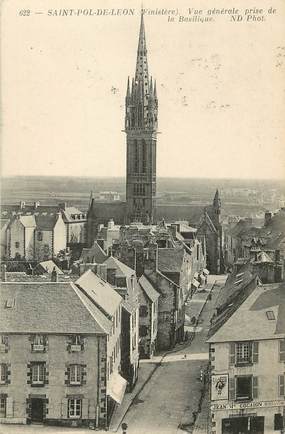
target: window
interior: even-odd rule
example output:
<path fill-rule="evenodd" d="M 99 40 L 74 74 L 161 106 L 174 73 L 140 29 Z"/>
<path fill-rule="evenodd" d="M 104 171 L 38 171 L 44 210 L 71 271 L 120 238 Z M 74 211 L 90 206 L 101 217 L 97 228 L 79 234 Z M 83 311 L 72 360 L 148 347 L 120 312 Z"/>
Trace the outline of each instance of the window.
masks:
<path fill-rule="evenodd" d="M 82 372 L 82 368 L 81 365 L 70 365 L 70 374 L 69 383 L 72 385 L 80 385 L 81 383 Z"/>
<path fill-rule="evenodd" d="M 38 232 L 37 235 L 37 241 L 42 241 L 43 240 L 43 236 L 42 232 Z"/>
<path fill-rule="evenodd" d="M 5 335 L 1 335 L 0 346 L 0 352 L 6 352 L 8 350 L 8 346 L 9 342 L 8 336 Z"/>
<path fill-rule="evenodd" d="M 35 352 L 44 352 L 46 348 L 46 337 L 42 335 L 34 335 L 32 338 L 32 351 Z"/>
<path fill-rule="evenodd" d="M 79 418 L 81 417 L 82 401 L 81 399 L 73 398 L 68 400 L 68 417 L 71 418 Z"/>
<path fill-rule="evenodd" d="M 0 396 L 0 418 L 2 418 L 6 417 L 6 397 Z"/>
<path fill-rule="evenodd" d="M 285 339 L 281 339 L 283 340 L 279 340 L 279 362 L 285 362 Z"/>
<path fill-rule="evenodd" d="M 268 320 L 275 320 L 275 316 L 273 311 L 266 311 L 266 315 Z"/>
<path fill-rule="evenodd" d="M 250 342 L 241 342 L 236 344 L 236 365 L 242 365 L 251 364 L 252 362 L 252 343 Z"/>
<path fill-rule="evenodd" d="M 2 363 L 0 366 L 0 384 L 6 384 L 7 380 L 7 365 Z"/>
<path fill-rule="evenodd" d="M 42 385 L 44 384 L 45 376 L 45 364 L 43 363 L 36 363 L 32 365 L 32 384 L 37 384 Z"/>
<path fill-rule="evenodd" d="M 74 335 L 70 336 L 68 348 L 70 352 L 78 352 L 83 350 L 84 348 L 83 340 L 81 336 L 79 335 Z"/>
<path fill-rule="evenodd" d="M 239 376 L 241 377 L 236 377 L 236 400 L 251 400 L 252 398 L 252 377 L 250 376 Z"/>
<path fill-rule="evenodd" d="M 20 247 L 20 243 L 19 242 L 15 242 L 15 248 L 19 248 Z"/>
<path fill-rule="evenodd" d="M 148 332 L 147 326 L 143 325 L 139 327 L 139 334 L 142 338 L 143 337 L 147 336 Z"/>
<path fill-rule="evenodd" d="M 139 315 L 142 317 L 146 317 L 148 313 L 147 308 L 147 306 L 143 305 L 141 305 L 139 309 Z"/>

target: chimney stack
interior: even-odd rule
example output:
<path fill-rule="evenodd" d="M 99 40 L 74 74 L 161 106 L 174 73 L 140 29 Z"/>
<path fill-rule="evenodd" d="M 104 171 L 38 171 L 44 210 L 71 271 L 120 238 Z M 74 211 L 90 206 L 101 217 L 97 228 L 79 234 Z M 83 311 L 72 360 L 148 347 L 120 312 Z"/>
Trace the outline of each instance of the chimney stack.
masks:
<path fill-rule="evenodd" d="M 107 281 L 107 265 L 105 264 L 98 264 L 97 267 L 97 275 L 102 279 L 105 281 Z"/>
<path fill-rule="evenodd" d="M 55 267 L 54 267 L 51 274 L 51 282 L 58 282 L 58 274 Z"/>
<path fill-rule="evenodd" d="M 5 264 L 2 264 L 1 271 L 1 278 L 2 282 L 6 282 L 7 278 L 6 272 L 6 268 L 7 268 Z"/>
<path fill-rule="evenodd" d="M 265 212 L 264 221 L 264 226 L 268 226 L 268 225 L 271 221 L 272 217 L 272 213 L 268 211 Z"/>

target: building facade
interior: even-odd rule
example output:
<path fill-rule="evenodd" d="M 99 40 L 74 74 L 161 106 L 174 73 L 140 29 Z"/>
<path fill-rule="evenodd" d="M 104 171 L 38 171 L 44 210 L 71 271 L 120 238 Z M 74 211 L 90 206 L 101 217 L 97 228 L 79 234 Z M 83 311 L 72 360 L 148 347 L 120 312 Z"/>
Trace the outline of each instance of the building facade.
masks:
<path fill-rule="evenodd" d="M 112 315 L 107 315 L 102 306 L 94 304 L 89 296 L 72 283 L 1 282 L 1 298 L 0 333 L 1 337 L 0 350 L 1 369 L 0 388 L 0 422 L 25 424 L 35 422 L 50 425 L 107 427 L 113 407 L 112 401 L 120 402 L 126 385 L 119 375 L 120 356 L 121 298 L 110 288 L 112 295 Z"/>
<path fill-rule="evenodd" d="M 211 380 L 211 432 L 217 434 L 255 433 L 262 434 L 272 434 L 276 432 L 282 432 L 285 403 L 284 381 L 285 343 L 284 311 L 285 299 L 284 284 L 258 286 L 234 312 L 229 317 L 226 322 L 216 329 L 208 341 L 210 346 Z M 250 323 L 248 327 L 243 326 Z"/>

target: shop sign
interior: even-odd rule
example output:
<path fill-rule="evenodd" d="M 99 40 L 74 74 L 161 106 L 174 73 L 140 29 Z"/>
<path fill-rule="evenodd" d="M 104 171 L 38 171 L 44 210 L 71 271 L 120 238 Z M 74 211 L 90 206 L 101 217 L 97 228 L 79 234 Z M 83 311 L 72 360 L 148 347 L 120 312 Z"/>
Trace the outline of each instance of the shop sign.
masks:
<path fill-rule="evenodd" d="M 258 408 L 277 407 L 285 407 L 285 400 L 276 400 L 274 401 L 258 401 L 244 402 L 238 403 L 234 402 L 222 403 L 216 403 L 211 405 L 211 409 L 212 411 L 221 410 L 238 410 L 254 408 Z"/>
<path fill-rule="evenodd" d="M 228 400 L 228 374 L 221 374 L 217 375 L 212 375 L 211 380 L 211 399 L 212 401 L 217 400 Z"/>

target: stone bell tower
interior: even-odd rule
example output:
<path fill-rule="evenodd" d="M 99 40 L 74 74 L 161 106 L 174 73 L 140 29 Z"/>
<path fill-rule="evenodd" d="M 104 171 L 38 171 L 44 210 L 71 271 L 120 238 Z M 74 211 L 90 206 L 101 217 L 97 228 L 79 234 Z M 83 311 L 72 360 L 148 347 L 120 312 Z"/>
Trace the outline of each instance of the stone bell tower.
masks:
<path fill-rule="evenodd" d="M 155 81 L 149 76 L 148 67 L 145 33 L 143 14 L 141 14 L 141 20 L 137 56 L 135 76 L 132 81 L 128 80 L 126 98 L 125 129 L 127 140 L 127 163 L 126 186 L 127 214 L 127 222 L 138 221 L 145 223 L 153 223 L 156 219 L 156 158 L 157 124 L 158 102 Z"/>

